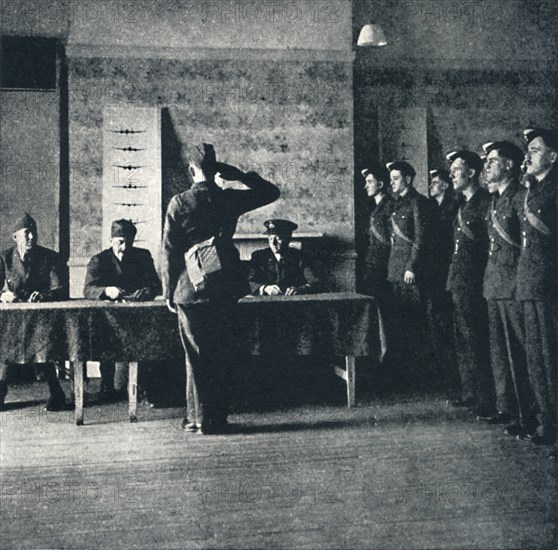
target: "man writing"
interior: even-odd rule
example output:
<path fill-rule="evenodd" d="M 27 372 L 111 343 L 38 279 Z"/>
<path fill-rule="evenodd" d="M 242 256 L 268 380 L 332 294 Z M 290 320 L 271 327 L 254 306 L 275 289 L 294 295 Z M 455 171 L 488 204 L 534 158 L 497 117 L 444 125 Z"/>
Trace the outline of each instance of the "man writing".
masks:
<path fill-rule="evenodd" d="M 269 245 L 268 249 L 258 250 L 253 253 L 250 260 L 250 268 L 249 281 L 252 294 L 259 295 L 281 295 L 308 294 L 316 291 L 318 283 L 317 277 L 299 249 L 291 247 L 292 234 L 298 227 L 295 223 L 280 219 L 272 219 L 264 222 Z"/>
<path fill-rule="evenodd" d="M 92 257 L 88 265 L 84 287 L 84 296 L 89 299 L 104 299 L 113 300 L 126 299 L 130 301 L 144 301 L 151 300 L 161 292 L 161 285 L 150 252 L 145 249 L 135 247 L 134 242 L 137 230 L 134 224 L 130 220 L 120 219 L 112 222 L 111 229 L 111 247 Z M 112 363 L 102 362 L 100 366 L 101 376 L 101 387 L 99 398 L 103 401 L 109 401 L 125 391 L 126 384 L 125 369 L 126 363 Z"/>

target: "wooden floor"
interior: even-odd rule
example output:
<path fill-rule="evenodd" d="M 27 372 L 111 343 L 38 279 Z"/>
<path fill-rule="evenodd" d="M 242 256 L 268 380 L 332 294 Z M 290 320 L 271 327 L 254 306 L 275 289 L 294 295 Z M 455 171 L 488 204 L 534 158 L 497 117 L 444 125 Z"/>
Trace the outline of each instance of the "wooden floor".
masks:
<path fill-rule="evenodd" d="M 41 408 L 47 392 L 44 384 L 12 386 L 7 402 L 20 402 L 1 414 L 0 432 L 1 500 L 0 548 L 372 548 L 376 549 L 453 548 L 503 549 L 555 548 L 556 494 L 555 461 L 550 450 L 510 439 L 498 428 L 475 422 L 466 412 L 449 408 L 440 396 L 400 403 L 370 398 L 351 411 L 342 405 L 301 406 L 233 414 L 230 420 L 238 432 L 225 436 L 185 435 L 180 429 L 181 409 L 140 409 L 140 423 L 129 424 L 125 403 L 86 408 L 86 425 L 78 428 L 71 422 L 72 413 L 44 413 Z"/>

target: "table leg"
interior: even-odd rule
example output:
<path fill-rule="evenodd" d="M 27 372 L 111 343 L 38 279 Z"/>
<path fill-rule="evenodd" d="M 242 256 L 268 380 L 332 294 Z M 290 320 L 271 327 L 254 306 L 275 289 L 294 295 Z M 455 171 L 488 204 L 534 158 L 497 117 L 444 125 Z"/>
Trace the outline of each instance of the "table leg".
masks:
<path fill-rule="evenodd" d="M 347 355 L 345 358 L 347 378 L 346 379 L 347 385 L 347 389 L 348 407 L 351 407 L 355 405 L 355 357 L 351 355 Z"/>
<path fill-rule="evenodd" d="M 84 371 L 85 363 L 81 361 L 76 361 L 73 363 L 74 377 L 74 389 L 75 411 L 74 416 L 76 425 L 80 426 L 84 424 L 84 414 L 83 410 L 84 394 Z"/>
<path fill-rule="evenodd" d="M 128 368 L 128 385 L 129 407 L 129 416 L 130 422 L 137 422 L 137 390 L 138 368 L 138 362 L 130 362 Z"/>

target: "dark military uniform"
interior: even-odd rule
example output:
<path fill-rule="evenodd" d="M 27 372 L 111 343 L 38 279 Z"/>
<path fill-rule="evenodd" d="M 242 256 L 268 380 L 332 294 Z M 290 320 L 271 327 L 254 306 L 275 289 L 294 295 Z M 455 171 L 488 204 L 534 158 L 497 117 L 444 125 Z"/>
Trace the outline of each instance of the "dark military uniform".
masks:
<path fill-rule="evenodd" d="M 2 292 L 9 291 L 13 292 L 19 301 L 27 301 L 33 292 L 37 291 L 42 294 L 42 301 L 51 301 L 67 299 L 67 289 L 63 287 L 62 279 L 61 262 L 58 254 L 51 250 L 37 245 L 34 249 L 27 253 L 24 260 L 22 260 L 15 246 L 3 251 L 0 256 L 0 286 Z M 57 378 L 54 366 L 48 365 L 43 368 L 52 396 L 62 402 L 65 398 Z M 8 365 L 0 362 L 0 388 L 0 407 L 2 407 L 7 390 L 5 383 L 7 377 Z"/>
<path fill-rule="evenodd" d="M 388 339 L 391 343 L 389 353 L 395 367 L 403 368 L 405 373 L 414 375 L 417 382 L 423 380 L 430 353 L 424 344 L 428 342 L 425 284 L 427 275 L 425 265 L 428 232 L 431 227 L 431 208 L 428 199 L 411 187 L 404 196 L 400 196 L 395 200 L 390 220 L 391 226 L 391 248 L 388 265 L 388 278 L 391 288 L 391 300 L 388 324 Z M 406 270 L 414 273 L 416 282 L 412 284 L 404 283 L 404 277 Z"/>
<path fill-rule="evenodd" d="M 517 268 L 517 279 L 516 298 L 519 302 L 524 314 L 527 362 L 531 384 L 535 394 L 540 414 L 539 435 L 553 438 L 556 427 L 556 301 L 557 297 L 556 284 L 556 267 L 557 255 L 556 244 L 557 172 L 554 168 L 542 181 L 533 183 L 524 195 L 520 220 L 521 251 Z"/>
<path fill-rule="evenodd" d="M 517 181 L 512 181 L 500 195 L 493 195 L 487 217 L 489 248 L 488 261 L 484 277 L 484 295 L 488 304 L 490 349 L 496 396 L 496 406 L 499 412 L 511 417 L 518 418 L 522 424 L 531 416 L 533 399 L 528 380 L 526 364 L 523 317 L 518 304 L 515 300 L 516 272 L 520 249 L 519 238 L 519 214 L 518 205 L 522 202 L 525 190 Z"/>
<path fill-rule="evenodd" d="M 91 299 L 99 299 L 104 297 L 104 292 L 106 287 L 114 286 L 123 289 L 126 295 L 131 294 L 140 289 L 148 288 L 151 300 L 161 292 L 161 284 L 154 266 L 153 260 L 149 251 L 141 248 L 131 247 L 124 255 L 121 262 L 110 248 L 92 257 L 87 268 L 87 272 L 84 287 L 84 297 Z"/>
<path fill-rule="evenodd" d="M 484 189 L 478 188 L 468 201 L 462 200 L 454 224 L 454 250 L 449 270 L 446 289 L 452 294 L 456 353 L 461 380 L 462 401 L 479 406 L 488 414 L 492 405 L 492 391 L 493 385 L 489 359 L 487 306 L 483 294 L 483 278 L 488 256 L 488 237 L 486 223 L 486 216 L 490 203 L 490 194 Z"/>
<path fill-rule="evenodd" d="M 446 291 L 446 284 L 453 251 L 453 224 L 458 210 L 458 201 L 453 191 L 448 189 L 444 194 L 443 200 L 439 202 L 434 198 L 430 199 L 434 217 L 433 223 L 432 246 L 430 250 L 428 292 L 428 312 L 429 324 L 434 351 L 446 383 L 446 387 L 453 393 L 454 389 L 458 384 L 458 377 L 455 353 L 451 294 Z"/>
<path fill-rule="evenodd" d="M 249 283 L 252 294 L 259 294 L 262 287 L 269 285 L 277 285 L 284 294 L 289 287 L 294 287 L 298 294 L 306 294 L 318 291 L 318 280 L 312 268 L 308 263 L 299 249 L 291 247 L 284 252 L 280 262 L 270 248 L 255 251 L 251 256 L 250 262 Z"/>
<path fill-rule="evenodd" d="M 32 292 L 39 291 L 43 296 L 43 301 L 53 301 L 67 298 L 67 293 L 63 287 L 61 280 L 61 269 L 59 256 L 56 252 L 37 245 L 33 250 L 26 255 L 25 262 L 21 258 L 15 246 L 2 252 L 0 259 L 0 285 L 4 291 L 8 290 L 14 293 L 20 301 L 27 301 Z"/>
<path fill-rule="evenodd" d="M 380 202 L 376 204 L 375 202 L 369 218 L 369 234 L 368 245 L 365 260 L 365 270 L 364 281 L 366 292 L 378 299 L 383 298 L 387 285 L 388 267 L 391 244 L 391 216 L 394 200 L 388 195 L 384 195 Z"/>
<path fill-rule="evenodd" d="M 221 422 L 226 414 L 226 373 L 234 351 L 231 340 L 231 331 L 235 324 L 236 300 L 249 291 L 247 281 L 242 280 L 239 255 L 232 240 L 238 219 L 242 214 L 275 201 L 280 195 L 276 186 L 253 173 L 244 174 L 242 181 L 249 189 L 245 190 L 227 189 L 223 190 L 212 182 L 195 182 L 190 189 L 173 197 L 168 205 L 163 236 L 162 265 L 163 295 L 177 306 L 180 333 L 186 356 L 187 385 L 186 390 L 188 422 L 204 427 L 213 422 Z M 188 275 L 184 255 L 193 246 L 213 237 L 219 237 L 224 267 L 214 285 L 201 292 L 195 289 Z"/>

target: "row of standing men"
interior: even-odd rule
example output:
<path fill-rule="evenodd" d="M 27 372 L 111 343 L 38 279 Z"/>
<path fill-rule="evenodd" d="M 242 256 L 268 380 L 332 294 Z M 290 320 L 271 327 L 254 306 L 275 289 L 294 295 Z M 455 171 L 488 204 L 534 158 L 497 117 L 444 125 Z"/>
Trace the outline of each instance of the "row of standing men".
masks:
<path fill-rule="evenodd" d="M 389 351 L 384 363 L 393 376 L 404 376 L 418 384 L 426 378 L 444 378 L 450 394 L 452 404 L 471 408 L 479 420 L 505 425 L 505 432 L 520 439 L 528 438 L 537 444 L 553 444 L 556 438 L 556 196 L 557 135 L 555 130 L 528 129 L 523 132 L 527 145 L 526 153 L 508 140 L 483 144 L 484 156 L 468 150 L 457 150 L 448 154 L 449 172 L 441 168 L 430 172 L 430 199 L 413 189 L 415 170 L 405 161 L 387 163 L 386 168 L 377 164 L 362 171 L 368 196 L 372 198 L 368 246 L 365 262 L 365 290 L 377 298 L 385 322 Z"/>

